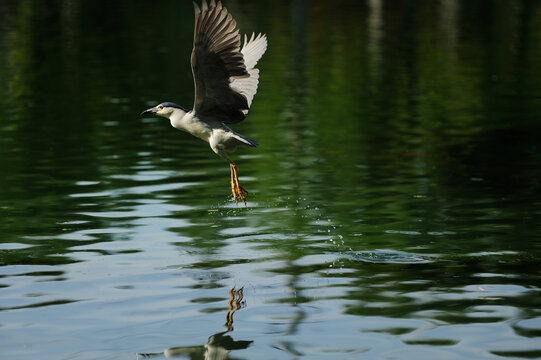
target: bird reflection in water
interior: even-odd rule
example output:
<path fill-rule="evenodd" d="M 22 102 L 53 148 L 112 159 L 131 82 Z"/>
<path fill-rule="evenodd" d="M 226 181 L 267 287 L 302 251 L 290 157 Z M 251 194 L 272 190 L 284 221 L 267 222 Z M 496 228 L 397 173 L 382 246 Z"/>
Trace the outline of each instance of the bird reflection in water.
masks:
<path fill-rule="evenodd" d="M 240 340 L 236 342 L 228 333 L 234 330 L 233 325 L 234 320 L 232 315 L 237 311 L 247 306 L 243 296 L 243 288 L 237 289 L 233 288 L 229 290 L 230 298 L 228 302 L 228 308 L 225 325 L 227 330 L 210 336 L 206 344 L 195 346 L 187 346 L 167 348 L 163 352 L 157 353 L 146 353 L 138 354 L 138 357 L 147 358 L 151 358 L 163 356 L 170 357 L 186 358 L 192 360 L 225 360 L 229 359 L 229 353 L 234 350 L 239 350 L 246 349 L 253 341 Z"/>

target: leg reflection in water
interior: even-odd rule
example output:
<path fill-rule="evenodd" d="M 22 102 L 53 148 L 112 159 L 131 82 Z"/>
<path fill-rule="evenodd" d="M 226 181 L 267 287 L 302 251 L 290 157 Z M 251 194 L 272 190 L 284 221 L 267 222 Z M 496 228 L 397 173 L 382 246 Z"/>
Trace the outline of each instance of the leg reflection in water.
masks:
<path fill-rule="evenodd" d="M 151 358 L 163 356 L 168 357 L 175 357 L 193 360 L 225 360 L 229 359 L 229 353 L 234 350 L 246 349 L 254 341 L 249 341 L 243 340 L 237 341 L 227 334 L 233 331 L 233 314 L 237 311 L 247 306 L 243 296 L 243 288 L 238 289 L 232 288 L 229 292 L 228 310 L 226 316 L 226 331 L 220 332 L 210 336 L 206 344 L 191 346 L 186 346 L 167 348 L 164 352 L 156 353 L 144 353 L 138 354 L 138 357 L 147 358 Z"/>
<path fill-rule="evenodd" d="M 228 304 L 229 310 L 226 316 L 226 322 L 227 332 L 234 331 L 233 324 L 233 314 L 238 310 L 245 307 L 246 303 L 243 297 L 243 287 L 239 288 L 241 289 L 236 290 L 233 288 L 229 290 L 230 298 Z"/>

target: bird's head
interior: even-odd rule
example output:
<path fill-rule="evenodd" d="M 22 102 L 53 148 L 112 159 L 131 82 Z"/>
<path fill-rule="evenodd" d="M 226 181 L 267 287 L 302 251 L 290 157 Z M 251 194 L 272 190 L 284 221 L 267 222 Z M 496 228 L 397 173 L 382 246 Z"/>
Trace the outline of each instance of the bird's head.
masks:
<path fill-rule="evenodd" d="M 166 118 L 170 118 L 173 113 L 181 111 L 184 113 L 188 112 L 187 111 L 187 110 L 180 106 L 174 103 L 169 102 L 165 102 L 153 107 L 148 109 L 144 111 L 140 114 L 141 116 L 149 114 L 155 115 Z"/>

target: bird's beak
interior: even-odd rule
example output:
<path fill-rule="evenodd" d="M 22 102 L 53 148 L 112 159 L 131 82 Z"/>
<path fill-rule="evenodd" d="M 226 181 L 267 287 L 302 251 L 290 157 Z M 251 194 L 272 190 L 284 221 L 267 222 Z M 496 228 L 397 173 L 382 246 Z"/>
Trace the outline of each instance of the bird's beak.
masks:
<path fill-rule="evenodd" d="M 154 108 L 150 108 L 142 112 L 140 115 L 141 116 L 148 114 L 155 114 L 157 111 L 157 107 L 152 107 Z"/>

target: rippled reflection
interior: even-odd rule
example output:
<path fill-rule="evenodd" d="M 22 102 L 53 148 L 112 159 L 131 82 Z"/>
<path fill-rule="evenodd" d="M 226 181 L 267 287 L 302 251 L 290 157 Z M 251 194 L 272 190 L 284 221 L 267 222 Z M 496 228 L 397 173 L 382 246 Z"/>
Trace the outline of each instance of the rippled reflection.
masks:
<path fill-rule="evenodd" d="M 243 288 L 238 289 L 232 288 L 229 291 L 230 298 L 228 302 L 228 310 L 226 316 L 226 331 L 217 333 L 210 336 L 206 344 L 199 346 L 187 346 L 167 348 L 163 353 L 154 353 L 138 354 L 144 358 L 151 358 L 163 355 L 166 357 L 185 357 L 191 359 L 220 360 L 230 359 L 229 355 L 231 351 L 246 349 L 254 341 L 249 341 L 245 340 L 235 341 L 228 333 L 233 331 L 234 315 L 235 312 L 246 306 L 246 302 L 243 297 Z"/>

